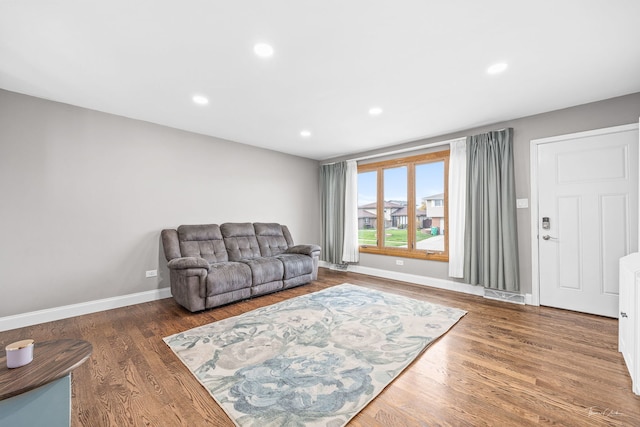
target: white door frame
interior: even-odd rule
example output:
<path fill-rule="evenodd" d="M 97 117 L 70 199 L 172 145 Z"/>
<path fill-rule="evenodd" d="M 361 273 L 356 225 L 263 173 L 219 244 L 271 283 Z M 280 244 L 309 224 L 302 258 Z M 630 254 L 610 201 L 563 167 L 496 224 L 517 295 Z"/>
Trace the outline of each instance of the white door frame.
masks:
<path fill-rule="evenodd" d="M 532 140 L 530 142 L 530 194 L 531 246 L 532 288 L 530 305 L 540 306 L 539 260 L 538 223 L 539 218 L 538 181 L 538 147 L 543 144 L 551 143 L 561 141 L 565 141 L 572 138 L 581 138 L 617 132 L 630 131 L 640 128 L 638 123 L 635 123 L 626 125 L 616 126 L 587 131 L 567 134 Z"/>

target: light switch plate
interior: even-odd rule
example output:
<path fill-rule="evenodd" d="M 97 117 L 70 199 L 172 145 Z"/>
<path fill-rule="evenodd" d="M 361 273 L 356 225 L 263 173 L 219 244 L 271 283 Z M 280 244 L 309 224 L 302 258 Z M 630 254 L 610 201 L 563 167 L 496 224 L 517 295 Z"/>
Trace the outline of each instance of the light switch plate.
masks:
<path fill-rule="evenodd" d="M 528 199 L 524 198 L 526 199 L 517 199 L 516 202 L 516 207 L 520 209 L 521 208 L 528 208 Z"/>

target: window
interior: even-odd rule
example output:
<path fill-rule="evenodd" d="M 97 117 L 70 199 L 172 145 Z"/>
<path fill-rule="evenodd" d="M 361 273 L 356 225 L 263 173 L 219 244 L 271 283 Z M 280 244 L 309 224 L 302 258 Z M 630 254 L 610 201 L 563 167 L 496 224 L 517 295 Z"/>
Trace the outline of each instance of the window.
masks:
<path fill-rule="evenodd" d="M 361 165 L 358 166 L 358 218 L 360 251 L 364 253 L 372 253 L 395 256 L 448 261 L 448 246 L 446 234 L 447 224 L 447 185 L 449 150 Z"/>

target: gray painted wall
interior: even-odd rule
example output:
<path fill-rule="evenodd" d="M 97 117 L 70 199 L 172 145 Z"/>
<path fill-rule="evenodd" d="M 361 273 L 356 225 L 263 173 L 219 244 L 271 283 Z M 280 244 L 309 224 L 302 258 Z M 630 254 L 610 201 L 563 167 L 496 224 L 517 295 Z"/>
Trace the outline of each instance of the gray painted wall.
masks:
<path fill-rule="evenodd" d="M 297 243 L 319 243 L 318 162 L 205 136 L 0 90 L 0 288 L 0 317 L 157 289 L 169 286 L 165 262 L 160 253 L 159 234 L 161 229 L 186 224 L 255 221 L 287 223 Z M 145 278 L 145 270 L 159 269 L 160 278 Z"/>
<path fill-rule="evenodd" d="M 275 221 L 289 225 L 297 243 L 319 243 L 318 162 L 183 131 L 0 90 L 0 286 L 2 290 L 0 317 L 168 287 L 165 262 L 160 253 L 159 233 L 162 228 L 175 227 L 181 224 L 236 221 Z M 636 122 L 640 114 L 640 93 L 398 145 L 392 148 L 399 149 L 507 127 L 515 128 L 516 197 L 530 199 L 529 164 L 529 142 L 534 139 Z M 393 257 L 361 254 L 361 266 L 447 279 L 447 263 L 406 259 L 403 266 L 397 266 Z M 517 213 L 522 291 L 531 292 L 530 209 L 519 209 Z M 146 279 L 144 271 L 159 268 L 160 277 Z"/>
<path fill-rule="evenodd" d="M 633 94 L 510 121 L 479 127 L 437 137 L 425 139 L 395 146 L 394 150 L 431 143 L 508 127 L 514 128 L 514 151 L 516 190 L 517 198 L 526 198 L 530 200 L 530 140 L 638 122 L 640 115 L 640 93 Z M 404 266 L 395 266 L 395 257 L 367 254 L 361 254 L 361 266 L 449 280 L 447 263 L 441 262 L 404 259 Z M 521 289 L 524 293 L 530 293 L 532 289 L 531 276 L 531 238 L 530 234 L 531 214 L 530 209 L 517 209 Z M 388 148 L 384 150 L 377 150 L 344 157 L 326 160 L 330 162 L 359 157 L 392 150 Z M 487 109 L 492 107 L 489 100 Z"/>

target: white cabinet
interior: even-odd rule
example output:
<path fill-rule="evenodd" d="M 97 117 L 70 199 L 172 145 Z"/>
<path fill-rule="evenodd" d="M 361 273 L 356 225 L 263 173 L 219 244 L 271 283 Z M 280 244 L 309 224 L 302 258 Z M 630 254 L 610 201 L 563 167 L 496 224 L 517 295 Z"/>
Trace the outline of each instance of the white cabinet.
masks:
<path fill-rule="evenodd" d="M 634 253 L 620 259 L 620 273 L 619 278 L 620 282 L 619 299 L 619 350 L 622 354 L 631 376 L 633 393 L 640 395 L 640 253 Z"/>

